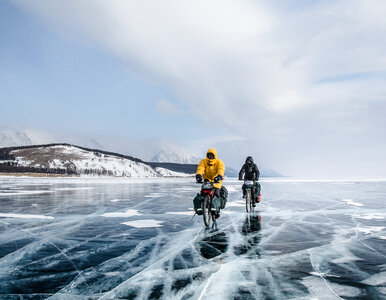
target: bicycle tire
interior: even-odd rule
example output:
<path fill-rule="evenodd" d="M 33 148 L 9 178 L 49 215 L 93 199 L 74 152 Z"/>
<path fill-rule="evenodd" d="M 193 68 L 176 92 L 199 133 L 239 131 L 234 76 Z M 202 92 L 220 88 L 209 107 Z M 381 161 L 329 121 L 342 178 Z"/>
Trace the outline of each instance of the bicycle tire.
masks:
<path fill-rule="evenodd" d="M 248 213 L 252 211 L 251 191 L 252 190 L 248 189 L 246 191 L 246 212 Z"/>
<path fill-rule="evenodd" d="M 209 226 L 211 221 L 211 204 L 210 197 L 208 194 L 204 199 L 202 204 L 203 218 L 203 219 L 205 226 Z"/>

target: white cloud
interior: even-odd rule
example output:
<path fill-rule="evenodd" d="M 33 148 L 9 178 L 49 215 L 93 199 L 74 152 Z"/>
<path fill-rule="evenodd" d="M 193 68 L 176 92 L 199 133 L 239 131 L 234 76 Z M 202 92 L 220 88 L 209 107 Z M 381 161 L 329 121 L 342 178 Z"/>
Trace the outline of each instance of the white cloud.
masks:
<path fill-rule="evenodd" d="M 319 159 L 324 155 L 326 163 L 333 154 L 326 155 L 332 145 L 344 144 L 337 151 L 344 162 L 347 145 L 356 145 L 353 137 L 347 144 L 347 135 L 354 137 L 351 131 L 354 121 L 356 128 L 368 128 L 356 139 L 367 139 L 375 147 L 385 148 L 384 143 L 380 145 L 376 142 L 386 137 L 381 129 L 380 112 L 385 112 L 386 28 L 386 2 L 382 0 L 365 1 L 357 0 L 326 1 L 283 9 L 281 1 L 224 0 L 170 1 L 148 0 L 134 1 L 112 0 L 96 0 L 92 2 L 84 0 L 51 1 L 39 0 L 31 1 L 13 0 L 21 7 L 35 14 L 62 32 L 76 33 L 93 41 L 122 60 L 131 71 L 170 89 L 181 103 L 205 122 L 222 125 L 248 140 L 265 141 L 266 158 L 275 152 L 277 147 L 287 150 L 287 162 L 307 148 L 304 158 L 306 166 L 312 157 Z M 156 105 L 161 112 L 180 114 L 180 110 L 165 100 L 160 100 Z M 371 157 L 371 149 L 363 150 L 362 156 Z M 310 147 L 311 142 L 319 146 Z M 354 107 L 368 107 L 361 110 Z M 368 139 L 373 134 L 373 141 Z"/>
<path fill-rule="evenodd" d="M 274 111 L 288 110 L 315 101 L 325 101 L 318 96 L 319 87 L 312 84 L 317 81 L 329 76 L 386 69 L 386 60 L 384 56 L 385 42 L 383 38 L 386 28 L 386 22 L 383 13 L 386 9 L 384 1 L 337 1 L 297 11 L 286 15 L 259 1 L 214 0 L 210 1 L 146 1 L 98 0 L 91 3 L 85 0 L 53 1 L 38 0 L 34 1 L 14 0 L 19 4 L 61 28 L 71 29 L 92 39 L 122 59 L 134 72 L 164 83 L 179 94 L 179 99 L 189 105 L 198 113 L 205 114 L 202 107 L 219 107 L 230 121 L 237 119 L 238 113 L 265 107 Z M 234 105 L 237 100 L 249 107 L 244 109 Z M 350 96 L 351 89 L 346 90 L 346 96 Z"/>
<path fill-rule="evenodd" d="M 157 101 L 156 106 L 157 112 L 161 114 L 174 115 L 182 115 L 186 114 L 182 110 L 178 108 L 172 103 L 164 99 L 161 99 Z"/>

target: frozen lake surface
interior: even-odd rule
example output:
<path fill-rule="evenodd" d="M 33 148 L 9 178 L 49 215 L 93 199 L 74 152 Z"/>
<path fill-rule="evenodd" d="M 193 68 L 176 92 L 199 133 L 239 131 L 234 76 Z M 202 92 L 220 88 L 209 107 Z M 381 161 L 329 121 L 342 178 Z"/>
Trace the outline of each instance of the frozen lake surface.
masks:
<path fill-rule="evenodd" d="M 229 180 L 224 183 L 229 191 L 228 203 L 218 222 L 218 230 L 204 230 L 202 218 L 197 216 L 192 220 L 192 200 L 200 188 L 192 179 L 108 179 L 0 177 L 0 299 L 253 299 L 386 299 L 386 181 L 362 180 L 327 180 L 321 181 L 283 180 L 262 180 L 262 201 L 253 215 L 246 215 L 241 195 L 241 182 Z"/>

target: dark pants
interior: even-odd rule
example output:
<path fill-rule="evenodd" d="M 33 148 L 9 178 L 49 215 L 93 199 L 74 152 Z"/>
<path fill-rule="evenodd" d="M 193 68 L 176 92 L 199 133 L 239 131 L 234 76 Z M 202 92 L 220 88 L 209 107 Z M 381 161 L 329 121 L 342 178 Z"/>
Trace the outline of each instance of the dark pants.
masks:
<path fill-rule="evenodd" d="M 218 188 L 214 188 L 214 195 L 218 197 L 219 200 L 220 198 L 220 189 Z"/>

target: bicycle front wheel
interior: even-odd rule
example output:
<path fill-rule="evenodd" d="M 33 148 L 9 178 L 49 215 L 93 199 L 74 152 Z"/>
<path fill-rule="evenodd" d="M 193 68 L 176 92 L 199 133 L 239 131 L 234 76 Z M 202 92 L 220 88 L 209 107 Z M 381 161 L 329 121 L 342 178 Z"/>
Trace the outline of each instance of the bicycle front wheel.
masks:
<path fill-rule="evenodd" d="M 251 212 L 252 210 L 251 192 L 250 188 L 249 190 L 248 188 L 246 191 L 246 212 Z"/>
<path fill-rule="evenodd" d="M 210 197 L 208 194 L 204 199 L 202 203 L 203 219 L 205 226 L 209 226 L 211 221 L 211 204 Z"/>

